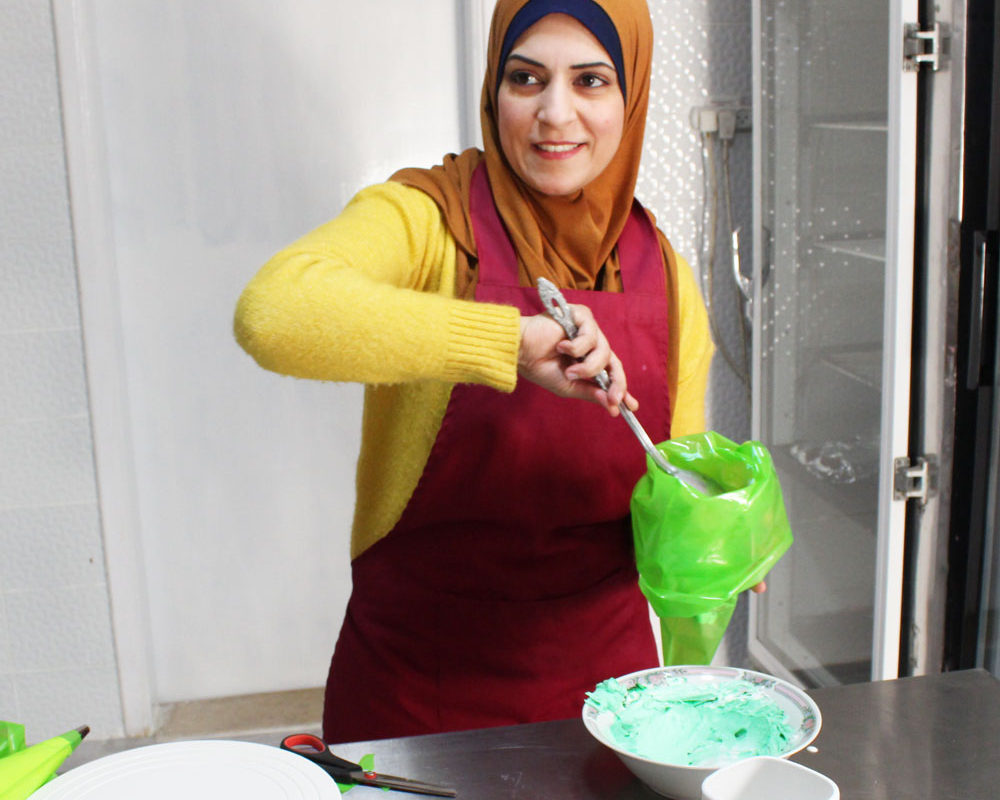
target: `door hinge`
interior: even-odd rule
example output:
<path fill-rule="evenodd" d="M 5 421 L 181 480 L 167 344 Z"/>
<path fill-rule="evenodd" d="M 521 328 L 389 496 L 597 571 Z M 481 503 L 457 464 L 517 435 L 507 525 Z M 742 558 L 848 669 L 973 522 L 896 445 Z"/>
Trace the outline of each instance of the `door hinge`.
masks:
<path fill-rule="evenodd" d="M 923 505 L 938 493 L 938 458 L 934 454 L 915 458 L 899 457 L 894 460 L 894 473 L 893 496 L 894 500 L 903 500 L 916 499 Z"/>
<path fill-rule="evenodd" d="M 950 39 L 950 32 L 947 24 L 936 22 L 928 29 L 922 29 L 917 23 L 909 23 L 904 25 L 903 71 L 918 71 L 922 65 L 927 65 L 931 71 L 938 71 L 946 67 L 947 45 Z"/>

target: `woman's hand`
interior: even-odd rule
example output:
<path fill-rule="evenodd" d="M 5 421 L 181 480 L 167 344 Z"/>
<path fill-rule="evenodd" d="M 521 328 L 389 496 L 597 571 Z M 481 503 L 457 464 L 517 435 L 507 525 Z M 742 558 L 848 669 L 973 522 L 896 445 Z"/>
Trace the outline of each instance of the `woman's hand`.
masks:
<path fill-rule="evenodd" d="M 626 377 L 620 361 L 611 349 L 607 340 L 587 307 L 582 305 L 570 305 L 571 314 L 578 328 L 577 336 L 573 340 L 567 339 L 561 326 L 545 313 L 521 318 L 521 339 L 518 357 L 518 374 L 560 396 L 584 399 L 602 406 L 614 417 L 620 413 L 619 405 L 623 403 L 634 412 L 639 403 L 627 391 Z M 607 392 L 601 389 L 593 379 L 604 369 L 608 371 L 610 385 Z"/>

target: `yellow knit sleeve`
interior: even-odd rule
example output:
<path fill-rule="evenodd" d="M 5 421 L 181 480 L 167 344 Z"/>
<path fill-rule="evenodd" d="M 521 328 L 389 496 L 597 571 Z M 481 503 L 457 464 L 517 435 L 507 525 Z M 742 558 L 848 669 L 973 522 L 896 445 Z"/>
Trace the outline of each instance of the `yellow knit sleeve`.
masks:
<path fill-rule="evenodd" d="M 705 431 L 705 397 L 711 361 L 714 349 L 710 334 L 706 309 L 691 266 L 678 255 L 677 262 L 680 341 L 678 387 L 671 428 L 672 437 Z"/>
<path fill-rule="evenodd" d="M 520 332 L 518 310 L 514 307 L 461 300 L 454 297 L 456 245 L 431 197 L 416 189 L 391 182 L 361 190 L 338 217 L 318 228 L 274 256 L 247 285 L 237 304 L 233 329 L 238 342 L 263 368 L 298 377 L 377 384 L 390 384 L 421 380 L 477 383 L 512 392 L 517 377 L 516 364 Z"/>

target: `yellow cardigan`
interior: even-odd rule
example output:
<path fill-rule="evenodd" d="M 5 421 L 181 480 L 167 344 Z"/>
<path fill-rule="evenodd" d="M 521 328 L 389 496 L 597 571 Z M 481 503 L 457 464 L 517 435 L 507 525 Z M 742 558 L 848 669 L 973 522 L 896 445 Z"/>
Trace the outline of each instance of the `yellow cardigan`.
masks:
<path fill-rule="evenodd" d="M 248 284 L 237 304 L 234 325 L 236 340 L 264 368 L 300 378 L 366 383 L 351 552 L 352 559 L 388 533 L 399 519 L 423 471 L 455 383 L 477 383 L 510 393 L 516 384 L 520 313 L 513 307 L 454 298 L 456 246 L 434 201 L 422 191 L 391 181 L 362 190 L 340 215 L 275 255 Z M 712 350 L 705 309 L 689 266 L 679 259 L 680 369 L 672 426 L 673 436 L 704 430 L 704 396 Z"/>

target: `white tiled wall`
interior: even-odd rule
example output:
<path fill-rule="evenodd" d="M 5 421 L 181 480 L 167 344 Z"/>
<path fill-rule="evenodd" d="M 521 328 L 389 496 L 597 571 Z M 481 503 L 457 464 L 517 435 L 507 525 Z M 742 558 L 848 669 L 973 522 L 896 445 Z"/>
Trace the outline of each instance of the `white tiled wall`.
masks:
<path fill-rule="evenodd" d="M 50 0 L 3 0 L 0 4 L 0 74 L 4 75 L 0 113 L 0 718 L 26 723 L 30 741 L 38 740 L 84 723 L 93 726 L 95 739 L 121 735 L 122 725 L 92 454 L 62 136 Z M 702 190 L 699 140 L 687 124 L 689 108 L 717 96 L 750 97 L 750 0 L 650 0 L 658 39 L 644 172 L 638 190 L 682 253 L 696 266 Z M 735 438 L 744 437 L 747 427 L 742 388 L 721 364 L 713 368 L 711 418 L 713 427 Z M 749 231 L 749 141 L 745 135 L 733 154 L 737 217 Z M 717 300 L 721 308 L 732 308 L 728 295 Z M 733 320 L 722 319 L 724 332 L 732 333 Z"/>
<path fill-rule="evenodd" d="M 714 100 L 734 98 L 749 105 L 751 92 L 751 0 L 709 0 L 700 3 L 687 0 L 649 0 L 656 35 L 649 116 L 638 195 L 652 210 L 677 251 L 687 259 L 698 275 L 706 270 L 699 239 L 704 205 L 703 170 L 700 139 L 689 122 L 690 110 Z M 719 355 L 713 365 L 709 389 L 709 427 L 739 442 L 749 438 L 749 408 L 744 386 Z M 745 272 L 751 262 L 751 134 L 739 133 L 733 141 L 731 159 L 734 224 L 742 228 L 742 256 Z M 718 309 L 718 329 L 731 353 L 740 353 L 735 295 L 725 251 L 720 251 L 715 280 L 714 306 Z M 720 233 L 719 248 L 728 248 L 728 240 Z"/>
<path fill-rule="evenodd" d="M 43 739 L 82 724 L 90 724 L 101 737 L 121 734 L 121 715 L 101 539 L 82 348 L 51 13 L 49 0 L 5 0 L 0 5 L 0 74 L 4 75 L 0 116 L 0 718 L 25 723 L 29 742 Z"/>

